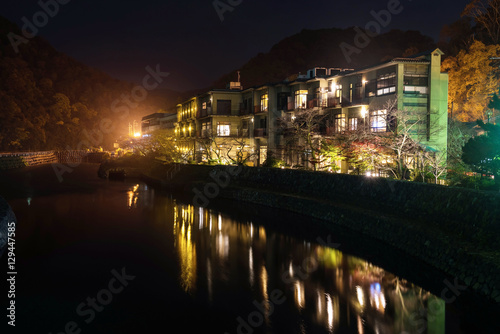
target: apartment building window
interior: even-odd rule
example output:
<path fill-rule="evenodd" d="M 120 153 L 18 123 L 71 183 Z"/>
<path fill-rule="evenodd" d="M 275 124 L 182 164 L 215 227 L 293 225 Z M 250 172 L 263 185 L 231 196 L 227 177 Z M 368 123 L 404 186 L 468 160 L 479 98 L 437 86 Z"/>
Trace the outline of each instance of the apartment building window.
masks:
<path fill-rule="evenodd" d="M 362 97 L 362 82 L 359 82 L 355 84 L 354 90 L 354 94 L 353 96 L 354 100 L 360 100 Z"/>
<path fill-rule="evenodd" d="M 206 110 L 207 108 L 207 102 L 203 102 L 202 105 L 202 110 Z"/>
<path fill-rule="evenodd" d="M 404 92 L 407 93 L 424 94 L 428 94 L 428 78 L 427 74 L 405 74 L 404 77 Z"/>
<path fill-rule="evenodd" d="M 231 100 L 217 100 L 217 114 L 220 115 L 231 115 Z"/>
<path fill-rule="evenodd" d="M 389 73 L 391 74 L 387 74 L 380 76 L 377 80 L 377 96 L 389 94 L 397 92 L 396 91 L 396 74 L 394 73 Z"/>
<path fill-rule="evenodd" d="M 353 131 L 357 130 L 358 124 L 358 118 L 349 118 L 349 131 Z"/>
<path fill-rule="evenodd" d="M 268 94 L 265 94 L 261 96 L 261 110 L 262 112 L 267 111 L 268 107 Z"/>
<path fill-rule="evenodd" d="M 365 86 L 365 97 L 374 97 L 376 96 L 377 88 L 377 80 L 375 79 L 368 81 Z"/>
<path fill-rule="evenodd" d="M 230 136 L 230 122 L 217 122 L 217 136 L 221 137 L 225 137 Z"/>
<path fill-rule="evenodd" d="M 354 87 L 352 83 L 351 83 L 349 87 L 349 101 L 351 102 L 353 101 Z"/>
<path fill-rule="evenodd" d="M 335 133 L 341 133 L 345 131 L 346 129 L 346 115 L 344 114 L 339 114 L 335 115 Z"/>
<path fill-rule="evenodd" d="M 374 111 L 370 111 L 370 126 L 371 132 L 386 132 L 387 130 L 387 110 L 378 110 Z"/>
<path fill-rule="evenodd" d="M 249 135 L 249 121 L 247 120 L 242 120 L 242 125 L 241 130 L 242 128 L 241 135 L 241 136 L 246 137 L 250 136 Z"/>
<path fill-rule="evenodd" d="M 326 108 L 328 104 L 328 93 L 326 88 L 317 88 L 316 92 L 317 106 L 324 108 Z"/>
<path fill-rule="evenodd" d="M 306 90 L 299 90 L 295 92 L 295 108 L 298 109 L 305 109 L 307 106 L 307 99 L 308 91 Z"/>
<path fill-rule="evenodd" d="M 335 92 L 335 96 L 339 102 L 340 103 L 342 103 L 342 85 L 336 85 L 335 88 L 336 88 Z"/>
<path fill-rule="evenodd" d="M 203 122 L 201 128 L 201 134 L 202 138 L 206 138 L 211 132 L 211 123 L 209 122 Z"/>
<path fill-rule="evenodd" d="M 277 102 L 277 106 L 278 110 L 288 110 L 288 103 L 289 93 L 285 93 L 281 92 L 283 93 L 278 93 Z"/>

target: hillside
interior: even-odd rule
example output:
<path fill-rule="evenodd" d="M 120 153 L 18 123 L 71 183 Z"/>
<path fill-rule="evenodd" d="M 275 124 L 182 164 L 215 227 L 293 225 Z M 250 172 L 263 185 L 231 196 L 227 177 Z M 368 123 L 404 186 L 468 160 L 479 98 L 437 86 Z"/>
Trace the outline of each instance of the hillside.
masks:
<path fill-rule="evenodd" d="M 270 52 L 259 54 L 241 67 L 223 76 L 214 82 L 213 88 L 224 88 L 231 81 L 236 81 L 237 75 L 237 70 L 241 70 L 241 79 L 243 87 L 246 88 L 270 82 L 280 81 L 292 74 L 301 72 L 305 73 L 308 69 L 319 66 L 324 67 L 360 68 L 378 63 L 396 57 L 413 54 L 431 49 L 436 46 L 432 39 L 416 31 L 407 31 L 393 30 L 375 37 L 370 40 L 369 44 L 358 53 L 353 53 L 351 62 L 348 62 L 339 45 L 343 42 L 355 47 L 354 39 L 356 35 L 354 28 L 342 29 L 333 28 L 318 30 L 303 30 L 299 33 L 281 41 L 271 48 Z"/>
<path fill-rule="evenodd" d="M 101 71 L 89 67 L 54 49 L 50 44 L 40 37 L 29 39 L 27 44 L 21 44 L 17 54 L 8 39 L 8 33 L 13 32 L 21 37 L 21 31 L 17 26 L 4 18 L 0 17 L 0 151 L 10 151 L 79 148 L 87 146 L 108 146 L 121 136 L 128 134 L 128 123 L 134 120 L 140 120 L 143 115 L 167 108 L 176 102 L 165 101 L 167 97 L 175 101 L 175 92 L 151 92 L 145 101 L 141 101 L 133 108 L 124 107 L 124 103 L 116 104 L 115 113 L 112 109 L 113 102 L 121 99 L 122 94 L 130 95 L 135 85 L 114 79 Z M 111 127 L 112 131 L 106 131 Z"/>

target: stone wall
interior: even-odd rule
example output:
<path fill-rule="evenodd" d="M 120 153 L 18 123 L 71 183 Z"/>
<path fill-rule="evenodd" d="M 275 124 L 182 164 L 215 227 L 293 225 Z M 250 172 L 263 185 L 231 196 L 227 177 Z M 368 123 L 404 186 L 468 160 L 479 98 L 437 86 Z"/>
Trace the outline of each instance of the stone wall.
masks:
<path fill-rule="evenodd" d="M 4 154 L 0 155 L 0 170 L 15 169 L 24 167 L 37 165 L 49 163 L 55 163 L 59 161 L 53 151 L 49 151 L 47 152 L 18 153 L 8 154 Z"/>

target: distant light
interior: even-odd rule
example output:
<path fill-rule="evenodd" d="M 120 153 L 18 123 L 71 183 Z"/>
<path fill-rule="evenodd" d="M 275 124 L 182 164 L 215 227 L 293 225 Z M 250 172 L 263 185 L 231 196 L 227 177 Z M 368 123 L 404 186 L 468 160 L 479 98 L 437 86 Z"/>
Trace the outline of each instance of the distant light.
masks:
<path fill-rule="evenodd" d="M 135 134 L 134 132 L 134 137 L 138 138 L 141 137 L 141 133 L 140 132 L 136 132 Z"/>

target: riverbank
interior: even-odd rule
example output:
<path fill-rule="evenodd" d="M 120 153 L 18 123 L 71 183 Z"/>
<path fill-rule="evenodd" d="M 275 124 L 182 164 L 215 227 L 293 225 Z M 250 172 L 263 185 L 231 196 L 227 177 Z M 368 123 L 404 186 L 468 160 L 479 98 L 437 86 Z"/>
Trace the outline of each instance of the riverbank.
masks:
<path fill-rule="evenodd" d="M 229 199 L 263 205 L 319 219 L 323 228 L 334 230 L 336 226 L 345 227 L 384 242 L 450 275 L 472 292 L 498 304 L 500 300 L 500 223 L 499 194 L 465 189 L 358 176 L 291 170 L 243 167 L 154 164 L 151 168 L 143 169 L 143 180 L 166 189 L 179 191 L 191 197 L 194 205 L 205 206 L 217 198 Z"/>

